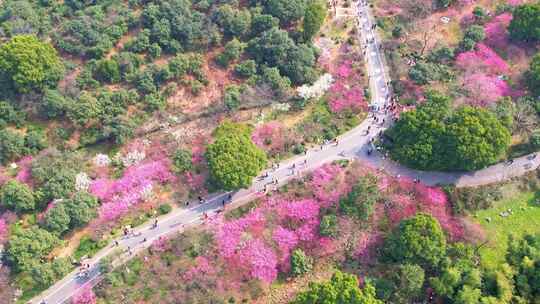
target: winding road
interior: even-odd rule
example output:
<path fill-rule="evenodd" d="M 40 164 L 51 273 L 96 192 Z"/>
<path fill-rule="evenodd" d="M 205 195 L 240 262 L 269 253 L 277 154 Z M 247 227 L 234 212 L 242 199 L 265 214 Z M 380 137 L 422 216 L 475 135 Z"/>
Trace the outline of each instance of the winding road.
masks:
<path fill-rule="evenodd" d="M 113 257 L 114 265 L 118 266 L 163 236 L 182 231 L 190 226 L 199 224 L 204 221 L 205 214 L 213 214 L 222 211 L 225 200 L 227 209 L 240 205 L 264 194 L 264 188 L 269 191 L 326 163 L 341 159 L 357 159 L 376 168 L 382 169 L 393 175 L 420 179 L 424 183 L 431 185 L 440 184 L 454 184 L 458 187 L 488 184 L 508 179 L 536 169 L 540 164 L 540 158 L 533 155 L 516 158 L 512 164 L 502 163 L 478 171 L 459 173 L 425 172 L 405 168 L 390 160 L 375 151 L 368 157 L 367 151 L 372 148 L 371 140 L 392 123 L 390 116 L 385 114 L 383 109 L 386 103 L 386 97 L 389 92 L 387 73 L 377 34 L 373 27 L 374 21 L 367 4 L 364 0 L 355 3 L 359 40 L 366 49 L 365 62 L 369 75 L 372 96 L 370 117 L 355 128 L 339 137 L 337 142 L 324 145 L 311 150 L 304 155 L 298 156 L 280 163 L 278 167 L 263 172 L 253 183 L 251 187 L 234 193 L 222 193 L 208 197 L 203 203 L 191 202 L 191 208 L 180 208 L 158 219 L 157 228 L 151 222 L 135 229 L 131 236 L 118 239 L 100 251 L 91 260 L 86 261 L 90 266 L 85 276 L 79 275 L 78 269 L 27 303 L 41 304 L 39 303 L 56 304 L 65 303 L 75 294 L 86 286 L 94 286 L 102 278 L 99 263 L 104 257 Z M 374 122 L 375 117 L 386 123 L 380 124 Z M 273 184 L 274 179 L 278 179 L 278 185 Z"/>

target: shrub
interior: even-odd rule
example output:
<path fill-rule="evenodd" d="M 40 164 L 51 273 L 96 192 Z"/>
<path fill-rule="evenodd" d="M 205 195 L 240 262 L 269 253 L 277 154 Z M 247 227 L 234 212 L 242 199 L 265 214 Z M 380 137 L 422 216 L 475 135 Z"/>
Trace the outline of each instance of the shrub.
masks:
<path fill-rule="evenodd" d="M 255 61 L 250 59 L 251 60 L 246 60 L 239 63 L 235 66 L 235 73 L 240 76 L 243 77 L 247 77 L 245 78 L 251 77 L 255 75 L 257 71 L 257 66 Z"/>
<path fill-rule="evenodd" d="M 514 9 L 512 22 L 511 20 L 508 30 L 509 28 L 510 38 L 517 40 L 532 41 L 536 41 L 540 40 L 540 4 L 536 3 L 534 4 L 526 4 L 519 6 Z"/>
<path fill-rule="evenodd" d="M 172 209 L 171 205 L 167 204 L 163 204 L 159 206 L 159 213 L 162 215 L 170 213 L 172 210 Z"/>
<path fill-rule="evenodd" d="M 192 153 L 186 150 L 182 149 L 178 149 L 174 154 L 172 158 L 173 162 L 174 170 L 179 173 L 183 173 L 187 171 L 189 171 L 193 168 L 192 157 Z"/>
<path fill-rule="evenodd" d="M 241 87 L 240 87 L 236 85 L 230 85 L 225 89 L 225 93 L 223 99 L 224 103 L 228 110 L 233 111 L 231 110 L 236 110 L 240 106 L 241 100 Z"/>
<path fill-rule="evenodd" d="M 117 61 L 108 59 L 102 59 L 97 62 L 94 71 L 94 77 L 99 80 L 110 83 L 115 83 L 121 80 L 121 76 L 120 71 L 120 67 Z"/>
<path fill-rule="evenodd" d="M 24 212 L 33 211 L 36 206 L 35 198 L 30 188 L 26 185 L 15 180 L 10 180 L 4 184 L 1 189 L 0 197 L 2 205 L 7 208 L 13 210 L 17 212 Z"/>
<path fill-rule="evenodd" d="M 311 271 L 313 267 L 313 259 L 305 254 L 303 250 L 299 249 L 296 249 L 292 252 L 291 257 L 291 272 L 293 276 L 300 276 L 305 274 L 311 272 Z"/>
<path fill-rule="evenodd" d="M 20 128 L 25 121 L 25 113 L 21 111 L 14 108 L 10 103 L 1 100 L 0 105 L 0 121 L 3 121 L 4 123 L 13 124 L 18 128 Z"/>
<path fill-rule="evenodd" d="M 361 177 L 357 183 L 352 187 L 352 189 L 346 197 L 340 200 L 340 211 L 347 215 L 356 217 L 363 221 L 367 221 L 373 212 L 375 203 L 379 200 L 379 191 L 377 185 L 377 177 L 370 175 L 363 177 Z"/>
<path fill-rule="evenodd" d="M 330 214 L 328 215 L 324 215 L 321 220 L 319 227 L 319 233 L 321 236 L 332 237 L 336 237 L 338 233 L 338 220 L 336 215 Z"/>
<path fill-rule="evenodd" d="M 245 48 L 245 44 L 234 38 L 234 39 L 228 42 L 225 46 L 225 48 L 223 52 L 216 57 L 216 59 L 217 63 L 226 68 L 229 64 L 231 62 L 238 59 L 242 53 L 244 48 Z"/>
<path fill-rule="evenodd" d="M 0 130 L 0 162 L 4 164 L 22 156 L 28 152 L 25 146 L 25 142 L 23 136 L 17 132 L 5 128 Z"/>

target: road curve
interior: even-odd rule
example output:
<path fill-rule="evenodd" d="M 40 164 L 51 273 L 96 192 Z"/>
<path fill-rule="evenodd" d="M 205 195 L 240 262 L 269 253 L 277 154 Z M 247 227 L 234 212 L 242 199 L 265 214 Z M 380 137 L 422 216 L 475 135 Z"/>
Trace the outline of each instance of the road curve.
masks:
<path fill-rule="evenodd" d="M 171 213 L 159 218 L 157 227 L 153 227 L 151 222 L 136 229 L 131 237 L 117 239 L 118 245 L 111 244 L 99 252 L 89 261 L 90 269 L 85 277 L 81 277 L 76 270 L 27 303 L 40 304 L 40 303 L 55 304 L 64 303 L 85 286 L 94 286 L 101 278 L 99 263 L 104 257 L 113 256 L 117 265 L 122 263 L 160 238 L 175 232 L 180 232 L 187 227 L 199 224 L 204 221 L 204 215 L 219 212 L 223 209 L 223 202 L 227 201 L 227 208 L 232 208 L 262 195 L 265 188 L 269 191 L 278 186 L 271 183 L 276 178 L 280 186 L 326 163 L 341 159 L 357 159 L 373 167 L 383 169 L 392 175 L 419 179 L 428 185 L 445 184 L 454 184 L 459 187 L 484 185 L 508 179 L 536 169 L 540 164 L 540 159 L 531 155 L 518 158 L 511 164 L 500 163 L 479 171 L 462 173 L 426 172 L 405 168 L 375 152 L 368 156 L 366 151 L 372 147 L 371 140 L 392 123 L 390 117 L 380 110 L 384 107 L 389 90 L 387 73 L 377 34 L 373 29 L 374 20 L 365 2 L 361 0 L 355 3 L 359 40 L 366 49 L 365 62 L 369 74 L 371 95 L 371 116 L 355 128 L 339 137 L 337 143 L 330 143 L 311 150 L 304 155 L 300 155 L 280 163 L 278 168 L 265 171 L 257 178 L 249 188 L 233 193 L 222 193 L 213 195 L 201 204 L 191 202 L 192 207 L 187 209 L 176 209 Z M 381 125 L 373 122 L 375 117 L 386 123 Z M 233 195 L 230 201 L 228 195 Z"/>

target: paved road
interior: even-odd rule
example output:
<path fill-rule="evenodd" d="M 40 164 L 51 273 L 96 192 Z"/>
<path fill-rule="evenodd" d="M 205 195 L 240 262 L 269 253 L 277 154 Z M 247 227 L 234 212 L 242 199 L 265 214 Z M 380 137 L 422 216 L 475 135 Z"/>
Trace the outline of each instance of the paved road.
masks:
<path fill-rule="evenodd" d="M 192 201 L 190 209 L 177 209 L 170 214 L 158 219 L 158 225 L 154 228 L 151 222 L 135 230 L 134 235 L 127 238 L 118 239 L 118 247 L 113 243 L 102 250 L 88 262 L 91 266 L 86 277 L 82 277 L 75 271 L 29 302 L 38 304 L 43 300 L 49 304 L 65 302 L 84 286 L 96 284 L 101 278 L 98 264 L 101 259 L 108 256 L 114 256 L 118 265 L 165 235 L 181 231 L 188 226 L 199 224 L 204 220 L 204 214 L 211 215 L 222 210 L 223 200 L 227 201 L 227 208 L 233 208 L 263 194 L 264 187 L 271 191 L 278 186 L 271 183 L 276 178 L 281 186 L 290 180 L 329 162 L 340 159 L 358 159 L 374 167 L 383 169 L 393 175 L 416 178 L 429 185 L 454 183 L 458 186 L 473 186 L 492 183 L 520 175 L 537 168 L 540 164 L 540 157 L 525 156 L 515 160 L 512 164 L 498 164 L 485 169 L 470 173 L 457 173 L 423 172 L 402 167 L 379 154 L 375 151 L 371 156 L 367 156 L 367 150 L 372 148 L 371 139 L 391 124 L 390 118 L 380 109 L 384 107 L 389 90 L 383 55 L 379 47 L 379 39 L 372 28 L 373 20 L 368 7 L 358 2 L 357 8 L 357 22 L 359 29 L 359 38 L 366 50 L 365 60 L 370 79 L 370 87 L 372 96 L 370 117 L 354 129 L 339 137 L 338 143 L 329 143 L 311 150 L 306 153 L 283 162 L 276 168 L 264 172 L 255 181 L 250 188 L 230 194 L 232 199 L 228 199 L 229 193 L 221 193 L 208 198 L 201 205 Z M 384 120 L 384 124 L 374 123 L 375 116 L 380 122 Z"/>

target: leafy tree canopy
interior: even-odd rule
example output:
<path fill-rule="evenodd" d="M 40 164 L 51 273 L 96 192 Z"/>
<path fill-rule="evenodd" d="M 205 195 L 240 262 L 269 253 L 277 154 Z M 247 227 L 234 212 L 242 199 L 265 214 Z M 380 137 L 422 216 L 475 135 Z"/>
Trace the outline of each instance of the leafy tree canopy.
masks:
<path fill-rule="evenodd" d="M 497 118 L 495 114 L 485 109 L 467 106 L 463 106 L 454 111 L 450 110 L 449 105 L 450 101 L 448 97 L 433 92 L 428 94 L 426 103 L 421 105 L 415 110 L 403 113 L 395 125 L 385 133 L 389 140 L 387 145 L 393 158 L 410 167 L 427 170 L 475 170 L 496 162 L 507 149 L 510 143 L 510 132 Z"/>
<path fill-rule="evenodd" d="M 9 180 L 2 186 L 0 194 L 0 200 L 3 206 L 8 208 L 17 212 L 26 212 L 31 211 L 35 209 L 36 205 L 35 199 L 31 189 L 26 185 L 15 180 Z"/>
<path fill-rule="evenodd" d="M 30 228 L 16 231 L 11 237 L 8 243 L 6 252 L 8 261 L 14 264 L 16 271 L 28 271 L 37 263 L 39 263 L 40 258 L 48 255 L 53 248 L 60 243 L 60 240 L 54 235 L 43 229 L 34 226 Z"/>
<path fill-rule="evenodd" d="M 413 217 L 401 221 L 398 228 L 389 236 L 385 243 L 383 259 L 404 263 L 417 264 L 426 267 L 436 267 L 446 253 L 446 238 L 438 221 L 429 215 L 420 213 Z"/>
<path fill-rule="evenodd" d="M 19 92 L 25 93 L 35 89 L 41 89 L 45 87 L 55 86 L 63 72 L 63 67 L 55 49 L 50 44 L 42 42 L 35 36 L 31 35 L 19 35 L 12 38 L 9 42 L 5 43 L 0 46 L 0 72 L 2 77 L 6 80 Z"/>
<path fill-rule="evenodd" d="M 517 40 L 530 41 L 536 41 L 540 40 L 540 4 L 536 3 L 534 4 L 526 4 L 519 6 L 515 8 L 513 14 L 513 18 L 509 26 L 510 37 Z"/>
<path fill-rule="evenodd" d="M 351 274 L 345 273 L 338 271 L 332 277 L 330 281 L 322 283 L 311 283 L 308 290 L 299 294 L 290 304 L 325 304 L 329 303 L 336 304 L 382 304 L 383 302 L 377 299 L 375 295 L 375 289 L 371 284 L 367 283 L 363 289 L 359 289 L 359 283 L 357 277 Z"/>
<path fill-rule="evenodd" d="M 229 122 L 225 122 L 217 128 L 214 133 L 215 141 L 207 147 L 207 156 L 212 178 L 222 188 L 228 190 L 232 190 L 246 187 L 251 184 L 252 180 L 264 167 L 267 161 L 266 156 L 263 151 L 252 142 L 247 127 L 242 125 Z"/>

